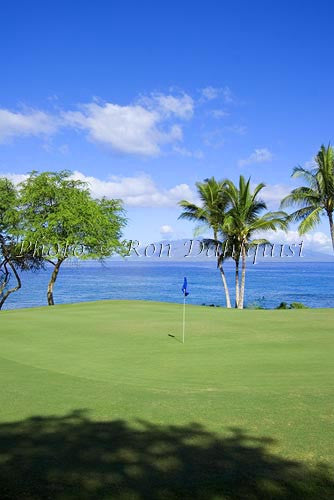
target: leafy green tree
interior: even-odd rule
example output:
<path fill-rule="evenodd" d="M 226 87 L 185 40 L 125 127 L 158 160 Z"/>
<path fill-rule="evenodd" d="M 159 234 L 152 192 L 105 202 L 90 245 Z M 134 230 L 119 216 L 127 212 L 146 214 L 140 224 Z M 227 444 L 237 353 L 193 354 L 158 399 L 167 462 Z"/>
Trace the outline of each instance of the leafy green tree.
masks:
<path fill-rule="evenodd" d="M 197 191 L 201 202 L 200 206 L 185 200 L 180 201 L 179 204 L 184 210 L 178 219 L 184 219 L 196 222 L 200 225 L 211 229 L 213 233 L 213 240 L 214 244 L 218 244 L 218 234 L 223 235 L 224 218 L 225 218 L 227 200 L 224 196 L 224 183 L 216 181 L 217 180 L 213 177 L 202 182 L 196 182 Z M 226 305 L 230 309 L 231 304 L 227 282 L 223 265 L 225 257 L 225 251 L 221 252 L 217 251 L 217 265 L 219 269 L 225 293 Z M 224 248 L 224 243 L 220 248 Z"/>
<path fill-rule="evenodd" d="M 302 178 L 307 184 L 307 186 L 302 186 L 295 189 L 287 196 L 282 200 L 281 207 L 298 206 L 301 207 L 290 215 L 290 220 L 295 221 L 300 223 L 298 228 L 301 235 L 313 229 L 320 223 L 322 215 L 326 215 L 329 221 L 330 232 L 332 241 L 333 251 L 334 249 L 334 225 L 333 221 L 334 203 L 334 150 L 332 146 L 325 147 L 323 144 L 315 158 L 316 167 L 312 169 L 306 169 L 300 166 L 294 168 L 292 175 L 295 178 Z"/>
<path fill-rule="evenodd" d="M 13 293 L 21 288 L 21 282 L 20 277 L 12 260 L 12 253 L 11 249 L 13 244 L 13 230 L 17 225 L 17 213 L 16 209 L 17 205 L 17 193 L 15 187 L 8 179 L 0 178 L 0 256 L 1 260 L 0 265 L 0 309 L 11 293 Z M 9 288 L 10 279 L 13 273 L 16 282 L 12 288 Z"/>
<path fill-rule="evenodd" d="M 246 276 L 246 259 L 248 250 L 251 246 L 269 243 L 264 239 L 255 239 L 256 234 L 270 230 L 276 231 L 279 228 L 286 229 L 287 225 L 287 215 L 283 212 L 268 212 L 261 214 L 267 208 L 265 202 L 259 198 L 260 191 L 266 186 L 262 183 L 257 185 L 253 192 L 250 185 L 250 178 L 246 181 L 244 177 L 240 175 L 238 188 L 231 180 L 225 181 L 225 193 L 227 197 L 229 210 L 226 214 L 225 221 L 225 230 L 235 245 L 234 254 L 236 265 L 236 274 L 239 275 L 239 261 L 241 258 L 241 282 L 239 291 L 239 276 L 237 276 L 236 283 L 236 305 L 239 309 L 243 309 L 244 305 L 245 284 Z"/>
<path fill-rule="evenodd" d="M 80 259 L 104 259 L 116 252 L 122 253 L 124 249 L 120 239 L 122 229 L 126 222 L 121 201 L 117 200 L 93 200 L 86 184 L 80 181 L 72 179 L 70 171 L 50 172 L 39 173 L 34 171 L 29 175 L 28 179 L 21 184 L 21 200 L 22 219 L 21 223 L 25 241 L 44 259 L 54 267 L 47 289 L 47 301 L 49 305 L 54 305 L 54 299 L 53 295 L 54 287 L 61 266 L 66 259 L 73 257 Z"/>
<path fill-rule="evenodd" d="M 11 294 L 19 290 L 22 285 L 20 271 L 36 269 L 42 266 L 42 262 L 29 250 L 22 252 L 19 250 L 20 232 L 20 213 L 18 205 L 18 193 L 13 183 L 5 178 L 0 178 L 0 310 Z"/>

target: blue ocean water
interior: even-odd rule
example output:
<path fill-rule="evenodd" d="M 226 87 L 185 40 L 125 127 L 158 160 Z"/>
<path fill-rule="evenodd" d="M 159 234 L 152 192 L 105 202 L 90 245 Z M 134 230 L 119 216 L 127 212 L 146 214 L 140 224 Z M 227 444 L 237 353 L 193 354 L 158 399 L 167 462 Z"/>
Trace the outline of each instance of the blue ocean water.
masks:
<path fill-rule="evenodd" d="M 113 261 L 105 265 L 74 264 L 61 269 L 55 288 L 55 302 L 59 304 L 76 302 L 115 299 L 145 300 L 175 302 L 182 302 L 181 288 L 184 276 L 187 276 L 190 293 L 188 302 L 194 304 L 212 304 L 224 306 L 224 294 L 220 276 L 214 262 L 187 263 L 183 262 L 149 262 Z M 334 263 L 304 262 L 293 263 L 283 262 L 270 262 L 247 266 L 246 293 L 245 301 L 248 305 L 259 304 L 266 308 L 274 308 L 282 301 L 289 302 L 302 302 L 309 307 L 334 307 Z M 46 290 L 51 268 L 37 273 L 22 273 L 23 286 L 20 291 L 12 295 L 6 304 L 5 309 L 39 306 L 46 305 Z M 234 268 L 232 263 L 226 263 L 226 272 L 232 299 L 234 295 Z"/>

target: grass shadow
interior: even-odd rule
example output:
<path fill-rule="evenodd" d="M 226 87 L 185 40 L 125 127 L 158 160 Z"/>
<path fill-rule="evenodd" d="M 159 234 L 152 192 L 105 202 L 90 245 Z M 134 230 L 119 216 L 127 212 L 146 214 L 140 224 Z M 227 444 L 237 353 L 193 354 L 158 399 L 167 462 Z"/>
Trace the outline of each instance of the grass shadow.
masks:
<path fill-rule="evenodd" d="M 184 426 L 162 426 L 139 420 L 135 426 L 121 420 L 100 422 L 89 419 L 84 412 L 78 411 L 61 417 L 36 417 L 21 421 L 0 424 L 0 496 L 1 500 L 16 499 L 96 499 L 171 500 L 266 499 L 281 500 L 334 499 L 334 482 L 328 469 L 323 464 L 312 468 L 302 463 L 283 459 L 271 453 L 269 449 L 273 439 L 253 437 L 240 429 L 232 429 L 229 436 L 223 437 L 209 431 L 195 423 Z"/>
<path fill-rule="evenodd" d="M 168 336 L 172 338 L 176 341 L 182 344 L 184 343 L 176 336 L 172 334 L 168 334 Z"/>

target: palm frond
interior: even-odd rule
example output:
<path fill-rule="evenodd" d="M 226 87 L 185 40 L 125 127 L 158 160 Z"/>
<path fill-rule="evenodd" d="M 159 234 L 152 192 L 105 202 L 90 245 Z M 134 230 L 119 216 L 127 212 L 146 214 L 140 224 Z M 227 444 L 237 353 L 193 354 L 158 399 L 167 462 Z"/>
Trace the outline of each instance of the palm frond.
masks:
<path fill-rule="evenodd" d="M 259 193 L 266 185 L 263 183 L 259 183 L 261 184 L 258 184 L 255 188 L 253 192 L 253 195 L 252 198 L 254 202 L 256 198 Z"/>
<path fill-rule="evenodd" d="M 314 169 L 310 170 L 300 166 L 296 166 L 298 167 L 294 167 L 291 177 L 296 178 L 303 178 L 306 182 L 310 186 L 314 188 L 316 187 L 316 181 L 315 177 L 316 169 Z"/>
<path fill-rule="evenodd" d="M 196 238 L 204 234 L 210 229 L 210 227 L 208 223 L 204 224 L 198 225 L 194 228 L 193 235 Z"/>
<path fill-rule="evenodd" d="M 314 229 L 316 226 L 320 224 L 321 218 L 321 213 L 323 209 L 319 207 L 311 211 L 303 220 L 299 226 L 298 231 L 299 229 L 299 234 L 302 235 L 309 231 Z"/>
<path fill-rule="evenodd" d="M 255 246 L 266 245 L 270 244 L 269 240 L 261 238 L 259 239 L 254 239 L 250 242 L 249 242 L 248 246 L 251 247 Z"/>
<path fill-rule="evenodd" d="M 281 208 L 286 208 L 297 205 L 306 205 L 312 203 L 318 206 L 321 201 L 319 194 L 317 191 L 309 187 L 302 186 L 292 190 L 290 194 L 283 198 L 280 204 Z"/>
<path fill-rule="evenodd" d="M 290 207 L 295 206 L 299 208 L 289 215 L 289 221 L 295 221 L 300 222 L 299 230 L 302 235 L 309 230 L 313 229 L 320 223 L 322 214 L 327 212 L 328 216 L 334 212 L 334 150 L 330 144 L 326 147 L 322 145 L 315 158 L 315 169 L 308 170 L 302 167 L 296 167 L 293 171 L 293 177 L 301 177 L 306 181 L 307 185 L 295 189 L 281 201 L 281 207 Z"/>

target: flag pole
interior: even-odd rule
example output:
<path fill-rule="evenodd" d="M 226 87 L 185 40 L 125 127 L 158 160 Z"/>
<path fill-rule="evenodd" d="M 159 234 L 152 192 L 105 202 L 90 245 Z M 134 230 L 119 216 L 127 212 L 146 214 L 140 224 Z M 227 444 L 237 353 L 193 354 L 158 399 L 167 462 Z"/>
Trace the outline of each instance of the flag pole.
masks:
<path fill-rule="evenodd" d="M 187 288 L 187 279 L 185 276 L 182 288 L 183 298 L 183 317 L 182 336 L 182 342 L 184 345 L 185 337 L 185 314 L 186 296 L 188 295 Z"/>
<path fill-rule="evenodd" d="M 183 309 L 183 329 L 182 342 L 184 345 L 185 335 L 185 312 L 186 296 L 184 292 Z"/>

